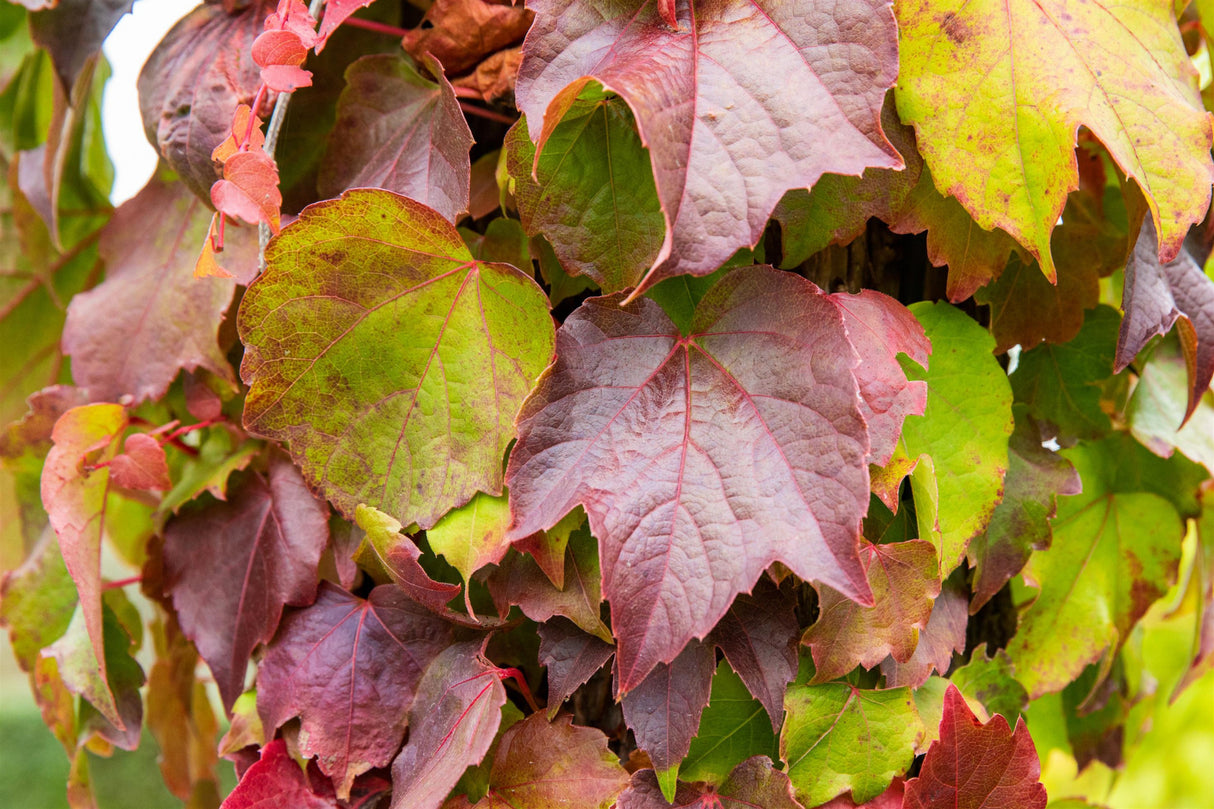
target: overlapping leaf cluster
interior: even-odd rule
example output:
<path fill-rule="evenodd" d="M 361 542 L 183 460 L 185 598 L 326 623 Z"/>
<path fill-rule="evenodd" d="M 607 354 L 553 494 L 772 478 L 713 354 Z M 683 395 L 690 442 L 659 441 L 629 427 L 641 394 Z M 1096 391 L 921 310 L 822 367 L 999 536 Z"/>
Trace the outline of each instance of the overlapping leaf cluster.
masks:
<path fill-rule="evenodd" d="M 1194 60 L 1211 58 L 1200 4 L 912 0 L 536 0 L 332 1 L 206 0 L 160 42 L 139 79 L 145 130 L 162 163 L 143 191 L 113 211 L 98 117 L 101 42 L 130 2 L 38 1 L 0 7 L 0 155 L 7 178 L 0 216 L 0 383 L 3 621 L 45 720 L 70 757 L 69 803 L 91 807 L 89 756 L 157 738 L 165 784 L 189 806 L 439 807 L 1045 807 L 1040 760 L 1022 713 L 1065 727 L 1064 754 L 1117 767 L 1134 739 L 1127 706 L 1156 699 L 1131 648 L 1140 620 L 1181 580 L 1197 609 L 1192 663 L 1165 686 L 1177 695 L 1214 661 L 1214 283 L 1210 275 L 1211 120 Z M 240 782 L 226 798 L 218 790 L 218 758 L 234 762 Z"/>

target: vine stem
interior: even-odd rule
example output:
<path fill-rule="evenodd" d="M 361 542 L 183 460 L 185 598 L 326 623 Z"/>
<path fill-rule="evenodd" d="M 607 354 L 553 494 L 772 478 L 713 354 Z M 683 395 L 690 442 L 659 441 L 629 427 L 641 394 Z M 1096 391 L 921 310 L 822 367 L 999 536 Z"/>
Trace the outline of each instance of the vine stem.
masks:
<path fill-rule="evenodd" d="M 276 101 L 268 126 L 263 150 L 270 158 L 274 157 L 278 137 L 281 129 L 292 93 L 280 93 Z M 266 266 L 265 253 L 270 237 L 269 225 L 261 221 L 258 226 L 259 247 L 258 256 L 258 275 L 264 272 Z M 311 0 L 309 7 L 309 12 L 314 19 L 319 18 L 320 12 L 325 0 Z"/>

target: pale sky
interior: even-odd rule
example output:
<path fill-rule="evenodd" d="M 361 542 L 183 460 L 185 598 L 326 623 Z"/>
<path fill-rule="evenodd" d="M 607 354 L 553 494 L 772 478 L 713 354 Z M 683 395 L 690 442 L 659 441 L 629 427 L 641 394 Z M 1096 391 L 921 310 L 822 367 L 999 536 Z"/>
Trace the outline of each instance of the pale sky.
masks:
<path fill-rule="evenodd" d="M 102 121 L 106 144 L 115 167 L 115 180 L 110 200 L 116 205 L 135 195 L 149 179 L 156 166 L 156 153 L 144 136 L 138 104 L 136 81 L 145 60 L 163 36 L 174 23 L 199 4 L 199 0 L 136 0 L 132 13 L 123 17 L 105 42 L 103 51 L 112 68 L 112 75 L 104 90 L 102 109 Z"/>

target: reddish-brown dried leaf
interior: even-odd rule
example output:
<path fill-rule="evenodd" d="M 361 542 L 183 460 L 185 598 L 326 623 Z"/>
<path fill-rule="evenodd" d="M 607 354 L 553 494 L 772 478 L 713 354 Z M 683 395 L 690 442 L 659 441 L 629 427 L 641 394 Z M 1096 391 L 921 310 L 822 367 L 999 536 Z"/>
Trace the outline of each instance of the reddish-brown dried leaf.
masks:
<path fill-rule="evenodd" d="M 164 449 L 156 438 L 145 433 L 134 433 L 128 436 L 124 444 L 124 452 L 114 457 L 110 462 L 111 472 L 111 481 L 114 485 L 130 489 L 156 491 L 167 491 L 171 486 L 168 467 Z"/>
<path fill-rule="evenodd" d="M 719 268 L 738 248 L 757 244 L 773 210 L 787 189 L 811 187 L 826 172 L 857 175 L 870 167 L 900 168 L 903 162 L 882 132 L 879 112 L 897 70 L 897 32 L 889 4 L 883 0 L 793 4 L 743 0 L 704 4 L 678 3 L 676 28 L 663 21 L 657 2 L 640 6 L 597 0 L 544 0 L 531 4 L 538 14 L 527 38 L 517 86 L 518 105 L 531 123 L 532 137 L 541 145 L 570 100 L 591 78 L 622 97 L 633 110 L 642 139 L 646 142 L 668 226 L 667 241 L 639 289 L 680 273 L 705 275 Z M 843 63 L 864 64 L 864 70 L 837 69 Z"/>
<path fill-rule="evenodd" d="M 692 738 L 698 731 L 701 715 L 710 698 L 712 676 L 715 670 L 715 654 L 712 646 L 692 640 L 671 664 L 658 664 L 644 680 L 622 697 L 623 714 L 628 727 L 634 732 L 638 747 L 649 755 L 656 770 L 664 771 L 679 764 L 688 752 Z"/>
<path fill-rule="evenodd" d="M 538 631 L 540 638 L 538 661 L 548 669 L 548 714 L 550 718 L 554 717 L 562 704 L 609 660 L 614 652 L 614 646 L 595 636 L 585 633 L 569 620 L 558 617 L 539 626 Z"/>
<path fill-rule="evenodd" d="M 492 54 L 478 65 L 474 71 L 453 81 L 453 86 L 474 90 L 487 102 L 494 102 L 504 99 L 512 99 L 522 58 L 522 47 L 513 47 Z"/>
<path fill-rule="evenodd" d="M 469 151 L 474 139 L 453 91 L 439 64 L 430 58 L 426 63 L 437 78 L 437 84 L 421 76 L 402 55 L 378 54 L 357 59 L 345 72 L 346 85 L 337 104 L 337 120 L 330 134 L 326 154 L 317 184 L 323 197 L 336 197 L 345 189 L 356 187 L 380 187 L 406 196 L 434 209 L 454 223 L 469 206 L 471 164 Z"/>
<path fill-rule="evenodd" d="M 234 375 L 218 343 L 218 332 L 233 295 L 236 283 L 229 279 L 196 280 L 193 276 L 196 252 L 206 233 L 211 213 L 180 184 L 153 179 L 137 196 L 120 207 L 103 232 L 99 248 L 108 268 L 106 280 L 94 289 L 75 296 L 70 303 L 62 340 L 64 351 L 72 356 L 72 374 L 79 386 L 87 389 L 94 401 L 117 401 L 129 394 L 137 402 L 162 397 L 181 369 L 194 371 L 200 367 L 234 383 Z"/>
<path fill-rule="evenodd" d="M 307 756 L 317 755 L 321 770 L 334 779 L 339 797 L 348 797 L 353 780 L 364 771 L 389 764 L 403 740 L 409 711 L 428 665 L 452 640 L 451 626 L 408 598 L 394 584 L 376 587 L 365 601 L 325 581 L 314 604 L 285 617 L 258 670 L 258 711 L 268 733 L 296 715 L 301 719 L 301 752 Z M 436 699 L 438 694 L 427 694 L 427 699 Z"/>
<path fill-rule="evenodd" d="M 729 273 L 702 299 L 686 338 L 655 302 L 643 298 L 621 308 L 619 296 L 591 299 L 565 321 L 558 335 L 557 356 L 518 415 L 519 439 L 511 454 L 507 475 L 516 539 L 551 526 L 581 502 L 600 545 L 604 595 L 611 604 L 622 693 L 634 688 L 656 664 L 671 661 L 691 638 L 706 636 L 740 592 L 749 591 L 772 561 L 781 561 L 804 579 L 824 582 L 861 601 L 871 598 L 856 552 L 860 521 L 868 505 L 868 439 L 852 369 L 857 362 L 834 303 L 806 280 L 768 267 L 751 267 Z"/>
<path fill-rule="evenodd" d="M 1119 372 L 1129 365 L 1150 339 L 1158 334 L 1166 334 L 1179 319 L 1181 343 L 1189 369 L 1190 390 L 1185 420 L 1193 413 L 1214 377 L 1214 283 L 1187 251 L 1182 249 L 1175 259 L 1165 264 L 1160 264 L 1154 226 L 1149 218 L 1144 223 L 1124 275 L 1123 308 L 1125 315 L 1121 325 L 1115 361 L 1115 371 Z"/>
<path fill-rule="evenodd" d="M 900 662 L 908 662 L 915 652 L 920 632 L 926 625 L 933 609 L 933 600 L 940 592 L 939 568 L 935 548 L 923 539 L 904 542 L 864 546 L 860 554 L 873 593 L 874 607 L 864 607 L 829 588 L 819 589 L 819 619 L 805 634 L 803 642 L 811 647 L 816 670 L 813 682 L 821 683 L 843 676 L 858 665 L 872 669 L 889 654 Z"/>
<path fill-rule="evenodd" d="M 1055 452 L 1042 446 L 1039 426 L 1022 408 L 1015 415 L 1015 429 L 1009 441 L 1009 465 L 1004 484 L 1004 498 L 996 507 L 985 532 L 974 538 L 968 547 L 967 557 L 975 572 L 972 584 L 973 594 L 969 610 L 974 614 L 1023 568 L 1033 550 L 1048 548 L 1052 537 L 1051 521 L 1057 512 L 1056 496 L 1080 494 L 1082 487 L 1078 474 L 1070 462 Z"/>
<path fill-rule="evenodd" d="M 550 723 L 542 713 L 535 713 L 525 720 L 511 726 L 500 739 L 489 776 L 489 789 L 484 800 L 476 805 L 484 809 L 548 809 L 552 807 L 569 806 L 581 809 L 607 809 L 628 784 L 628 775 L 619 763 L 618 756 L 607 747 L 607 738 L 599 729 L 573 726 L 571 716 L 565 715 Z"/>
<path fill-rule="evenodd" d="M 319 795 L 313 792 L 305 772 L 291 756 L 283 739 L 279 738 L 272 741 L 262 748 L 260 759 L 246 770 L 241 780 L 222 805 L 220 809 L 277 809 L 284 806 L 293 809 L 337 809 L 338 805 L 332 797 Z"/>
<path fill-rule="evenodd" d="M 278 186 L 278 171 L 273 159 L 261 149 L 236 153 L 224 163 L 223 179 L 216 181 L 210 192 L 210 198 L 216 209 L 222 213 L 254 225 L 265 222 L 276 235 L 280 228 L 280 211 L 282 199 Z"/>
<path fill-rule="evenodd" d="M 859 294 L 835 293 L 830 296 L 842 316 L 849 341 L 863 360 L 854 372 L 860 388 L 862 413 L 867 423 L 871 446 L 869 463 L 882 467 L 890 461 L 907 415 L 923 415 L 927 399 L 927 383 L 923 381 L 908 381 L 896 358 L 904 353 L 926 370 L 931 347 L 922 326 L 906 307 L 888 296 L 873 290 L 862 290 Z"/>
<path fill-rule="evenodd" d="M 494 741 L 501 719 L 501 707 L 506 701 L 505 690 L 495 670 L 481 659 L 479 643 L 464 643 L 447 647 L 431 664 L 417 691 L 417 697 L 409 718 L 410 738 L 392 766 L 393 794 L 391 809 L 437 809 L 468 766 L 480 763 Z"/>
<path fill-rule="evenodd" d="M 228 14 L 221 5 L 208 3 L 198 7 L 174 26 L 150 55 L 141 72 L 138 83 L 143 124 L 148 139 L 192 192 L 207 201 L 212 185 L 222 175 L 210 157 L 215 148 L 229 136 L 233 112 L 240 104 L 251 105 L 261 84 L 260 68 L 248 56 L 254 40 L 261 32 L 264 15 L 275 6 L 272 0 L 256 0 L 238 13 Z M 253 112 L 266 115 L 275 96 L 272 92 L 263 107 Z"/>
<path fill-rule="evenodd" d="M 954 652 L 964 652 L 966 645 L 966 632 L 969 615 L 967 594 L 962 583 L 955 576 L 946 581 L 932 608 L 931 615 L 919 636 L 914 653 L 908 661 L 899 661 L 892 656 L 886 657 L 880 664 L 887 688 L 906 686 L 913 690 L 922 686 L 934 671 L 943 676 L 948 672 Z"/>
<path fill-rule="evenodd" d="M 30 33 L 34 42 L 49 52 L 58 78 L 64 91 L 70 91 L 87 62 L 100 51 L 103 42 L 121 18 L 131 10 L 134 0 L 51 0 L 42 11 L 32 7 L 35 12 L 29 16 Z"/>
<path fill-rule="evenodd" d="M 740 594 L 708 637 L 707 642 L 718 646 L 752 695 L 764 706 L 776 731 L 782 722 L 784 693 L 796 674 L 798 665 L 797 644 L 799 631 L 792 598 L 765 578 L 759 582 L 752 594 Z"/>
<path fill-rule="evenodd" d="M 109 460 L 117 452 L 117 442 L 127 425 L 127 416 L 121 405 L 97 404 L 73 408 L 58 419 L 52 434 L 53 445 L 44 463 L 41 481 L 42 502 L 57 536 L 64 561 L 78 591 L 80 607 L 101 680 L 106 676 L 103 636 L 101 590 L 101 539 L 110 484 L 109 467 L 92 468 L 93 464 Z"/>
<path fill-rule="evenodd" d="M 533 13 L 521 4 L 506 0 L 437 0 L 427 13 L 426 20 L 431 26 L 416 29 L 407 34 L 403 42 L 404 48 L 420 63 L 426 53 L 431 54 L 441 62 L 451 74 L 460 74 L 472 67 L 493 52 L 514 44 L 523 39 L 531 24 Z"/>
<path fill-rule="evenodd" d="M 1046 791 L 1040 783 L 1040 765 L 1036 750 L 1023 719 L 1019 719 L 1013 733 L 1003 715 L 995 715 L 987 724 L 982 724 L 969 709 L 956 686 L 950 685 L 946 693 L 939 738 L 928 750 L 918 777 L 906 781 L 903 808 L 908 809 L 974 809 L 997 806 L 1006 809 L 1042 809 L 1046 804 Z"/>
<path fill-rule="evenodd" d="M 163 556 L 165 574 L 164 591 L 172 600 L 186 637 L 193 641 L 213 674 L 226 709 L 230 711 L 237 697 L 244 691 L 247 665 L 255 646 L 271 641 L 285 605 L 304 606 L 316 597 L 318 563 L 329 537 L 327 507 L 310 493 L 297 469 L 286 458 L 274 457 L 267 478 L 250 473 L 228 491 L 228 501 L 213 501 L 185 510 L 165 526 Z"/>

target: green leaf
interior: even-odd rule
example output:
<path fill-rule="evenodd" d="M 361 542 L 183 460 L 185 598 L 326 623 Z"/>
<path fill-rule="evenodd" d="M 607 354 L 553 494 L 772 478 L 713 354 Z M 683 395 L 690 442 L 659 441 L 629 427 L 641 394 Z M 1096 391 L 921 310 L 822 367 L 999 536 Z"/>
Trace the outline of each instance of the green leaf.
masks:
<path fill-rule="evenodd" d="M 1015 679 L 1010 658 L 1004 650 L 998 648 L 992 657 L 988 657 L 986 643 L 981 643 L 973 649 L 971 661 L 953 672 L 949 678 L 965 695 L 979 700 L 990 714 L 1002 714 L 1012 726 L 1027 707 L 1029 699 L 1024 687 Z"/>
<path fill-rule="evenodd" d="M 0 625 L 7 626 L 14 655 L 23 671 L 32 673 L 41 649 L 49 645 L 66 631 L 76 607 L 77 593 L 62 558 L 53 532 L 48 529 L 33 552 L 23 565 L 4 576 L 0 593 Z"/>
<path fill-rule="evenodd" d="M 478 492 L 469 503 L 448 513 L 428 531 L 426 535 L 432 549 L 458 570 L 466 583 L 470 581 L 472 574 L 485 565 L 499 563 L 509 548 L 505 535 L 510 523 L 509 505 L 506 495 L 495 497 Z"/>
<path fill-rule="evenodd" d="M 958 309 L 944 303 L 916 303 L 910 307 L 933 344 L 930 369 L 926 372 L 912 363 L 905 363 L 908 379 L 927 381 L 928 402 L 923 416 L 907 416 L 903 428 L 904 455 L 919 462 L 911 479 L 919 521 L 920 538 L 931 540 L 937 547 L 942 578 L 960 564 L 970 539 L 984 529 L 1002 495 L 1002 481 L 1008 466 L 1008 440 L 1012 431 L 1011 390 L 1006 376 L 991 353 L 994 341 L 984 329 Z"/>
<path fill-rule="evenodd" d="M 863 803 L 883 792 L 895 776 L 903 773 L 911 766 L 919 740 L 926 733 L 908 688 L 877 691 L 859 689 L 845 683 L 829 683 L 822 685 L 793 685 L 786 695 L 787 716 L 780 740 L 780 751 L 795 789 L 797 799 L 807 806 L 816 806 L 850 789 L 854 802 Z"/>
<path fill-rule="evenodd" d="M 503 453 L 514 436 L 514 419 L 524 398 L 552 355 L 555 336 L 544 293 L 531 279 L 511 266 L 475 261 L 451 224 L 423 205 L 383 190 L 355 189 L 336 199 L 311 206 L 269 246 L 266 271 L 244 295 L 238 326 L 246 349 L 241 374 L 251 387 L 245 406 L 245 426 L 262 435 L 286 442 L 306 478 L 349 518 L 362 502 L 394 515 L 403 523 L 431 527 L 450 509 L 465 504 L 478 492 L 501 493 Z"/>
<path fill-rule="evenodd" d="M 1061 345 L 1044 344 L 1021 354 L 1018 367 L 1011 376 L 1012 387 L 1017 401 L 1026 403 L 1032 416 L 1055 426 L 1063 438 L 1096 438 L 1109 431 L 1112 424 L 1100 405 L 1101 391 L 1099 384 L 1113 374 L 1113 360 L 1121 314 L 1111 307 L 1102 305 L 1086 313 L 1083 326 L 1073 340 Z"/>
<path fill-rule="evenodd" d="M 699 731 L 692 741 L 689 751 L 676 771 L 680 779 L 686 781 L 710 781 L 719 785 L 725 782 L 731 772 L 742 761 L 756 755 L 764 755 L 774 759 L 777 751 L 776 739 L 771 722 L 762 705 L 752 697 L 743 682 L 726 661 L 722 659 L 713 678 L 710 700 L 701 717 Z"/>
<path fill-rule="evenodd" d="M 657 258 L 666 237 L 666 226 L 661 210 L 648 153 L 640 141 L 629 106 L 617 96 L 605 94 L 594 84 L 573 101 L 548 136 L 538 162 L 525 116 L 506 135 L 507 166 L 521 221 L 529 234 L 543 234 L 552 246 L 561 265 L 571 275 L 588 275 L 608 294 L 635 286 Z"/>
<path fill-rule="evenodd" d="M 1202 464 L 1209 470 L 1214 471 L 1214 392 L 1206 391 L 1190 417 L 1185 421 L 1186 404 L 1189 393 L 1188 371 L 1178 338 L 1173 334 L 1163 340 L 1142 369 L 1126 410 L 1126 417 L 1133 435 L 1156 454 L 1167 458 L 1177 448 L 1188 458 Z"/>
<path fill-rule="evenodd" d="M 1019 680 L 1033 698 L 1062 689 L 1091 663 L 1102 661 L 1099 684 L 1132 627 L 1175 578 L 1184 526 L 1175 505 L 1149 490 L 1140 476 L 1144 470 L 1123 471 L 1153 457 L 1128 439 L 1113 438 L 1094 444 L 1083 445 L 1063 453 L 1075 466 L 1083 482 L 1083 494 L 1062 498 L 1053 524 L 1054 540 L 1050 549 L 1033 555 L 1025 570 L 1026 578 L 1040 587 L 1039 595 L 1021 615 L 1020 625 L 1007 650 Z M 1158 475 L 1150 486 L 1167 486 L 1169 475 Z"/>
<path fill-rule="evenodd" d="M 915 126 L 921 151 L 940 189 L 959 200 L 983 228 L 1001 227 L 1034 253 L 1048 277 L 1056 278 L 1049 238 L 1079 177 L 1074 155 L 1076 130 L 1083 124 L 1103 143 L 1116 163 L 1143 189 L 1160 233 L 1160 253 L 1165 261 L 1175 256 L 1190 226 L 1206 215 L 1214 169 L 1210 158 L 1211 126 L 1197 93 L 1190 65 L 1168 3 L 1105 4 L 995 0 L 913 0 L 897 4 L 901 66 L 896 97 L 902 121 Z"/>

